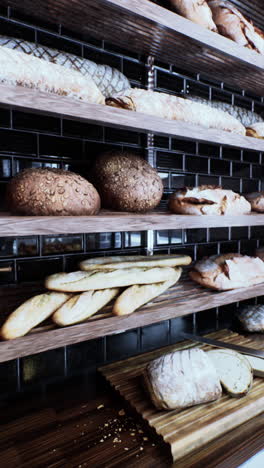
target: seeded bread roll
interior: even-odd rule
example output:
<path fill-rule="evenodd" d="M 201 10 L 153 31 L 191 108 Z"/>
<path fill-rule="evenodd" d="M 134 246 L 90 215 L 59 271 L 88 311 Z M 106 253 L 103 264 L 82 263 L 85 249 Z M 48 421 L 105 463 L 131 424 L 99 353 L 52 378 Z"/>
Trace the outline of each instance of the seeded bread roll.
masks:
<path fill-rule="evenodd" d="M 105 271 L 107 270 L 140 267 L 150 267 L 162 267 L 166 266 L 175 267 L 181 265 L 189 265 L 192 261 L 191 257 L 184 255 L 165 255 L 143 256 L 135 256 L 120 256 L 95 258 L 82 261 L 79 266 L 82 271 L 86 271 L 101 270 Z"/>
<path fill-rule="evenodd" d="M 217 32 L 217 28 L 212 18 L 212 13 L 205 0 L 170 0 L 171 5 L 174 7 L 179 14 L 188 19 L 210 30 Z"/>
<path fill-rule="evenodd" d="M 49 292 L 32 297 L 16 309 L 8 318 L 2 327 L 1 332 L 2 338 L 6 340 L 14 339 L 25 335 L 32 329 L 50 316 L 63 304 L 71 298 L 71 295 L 58 292 Z"/>
<path fill-rule="evenodd" d="M 100 206 L 100 198 L 98 193 L 91 183 L 75 173 L 59 169 L 41 168 L 36 169 L 27 169 L 21 172 L 12 179 L 8 184 L 6 197 L 9 210 L 14 214 L 34 216 L 74 216 L 93 215 L 99 212 Z"/>
<path fill-rule="evenodd" d="M 156 170 L 151 167 L 146 161 L 134 154 L 127 152 L 122 153 L 113 151 L 102 154 L 97 158 L 92 171 L 91 179 L 98 191 L 101 197 L 103 207 L 121 211 L 136 212 L 144 212 L 155 208 L 160 202 L 163 192 L 163 186 L 162 181 Z"/>

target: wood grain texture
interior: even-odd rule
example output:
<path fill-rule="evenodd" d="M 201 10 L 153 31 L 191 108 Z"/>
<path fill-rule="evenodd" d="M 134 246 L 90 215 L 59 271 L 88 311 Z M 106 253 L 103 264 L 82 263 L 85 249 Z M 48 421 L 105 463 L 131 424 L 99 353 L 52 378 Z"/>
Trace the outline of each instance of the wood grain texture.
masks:
<path fill-rule="evenodd" d="M 70 216 L 52 216 L 48 217 L 44 216 L 40 217 L 24 216 L 13 216 L 8 213 L 0 212 L 0 233 L 1 237 L 32 235 L 63 234 L 111 232 L 128 231 L 160 230 L 165 229 L 186 229 L 215 227 L 244 226 L 264 226 L 264 214 L 251 213 L 247 215 L 231 216 L 216 216 L 212 215 L 206 216 L 178 215 L 165 211 L 153 211 L 145 213 L 132 213 L 102 210 L 97 216 L 84 216 L 80 217 Z"/>
<path fill-rule="evenodd" d="M 197 312 L 214 308 L 225 304 L 229 304 L 259 296 L 264 295 L 264 283 L 247 288 L 221 292 L 213 291 L 203 288 L 190 280 L 183 277 L 178 284 L 168 290 L 152 302 L 141 308 L 133 314 L 121 317 L 111 315 L 111 305 L 107 306 L 85 322 L 71 326 L 62 328 L 56 328 L 51 324 L 46 326 L 38 327 L 26 336 L 9 341 L 0 341 L 0 362 L 5 362 L 20 357 L 26 356 L 67 345 L 118 333 L 128 330 L 160 322 L 169 319 L 186 315 Z M 4 304 L 9 304 L 8 289 L 2 295 L 0 289 L 0 304 L 3 310 Z M 18 296 L 15 296 L 15 288 L 11 288 L 12 293 L 10 297 L 10 301 L 17 301 Z M 23 284 L 19 288 L 23 290 Z M 24 295 L 22 302 L 26 299 Z"/>
<path fill-rule="evenodd" d="M 3 0 L 2 4 L 9 5 L 35 17 L 50 22 L 59 23 L 73 31 L 91 35 L 137 53 L 154 56 L 161 61 L 174 64 L 181 68 L 194 72 L 208 74 L 208 70 L 216 79 L 241 88 L 263 95 L 264 85 L 264 65 L 263 56 L 251 50 L 247 49 L 224 37 L 209 31 L 167 9 L 161 7 L 148 0 L 80 0 L 73 5 L 72 0 L 62 0 L 55 2 L 51 0 L 38 0 L 37 3 L 30 0 Z"/>
<path fill-rule="evenodd" d="M 69 98 L 41 92 L 34 90 L 18 86 L 16 87 L 0 85 L 0 104 L 10 106 L 15 109 L 22 109 L 27 112 L 42 113 L 49 115 L 56 115 L 68 119 L 83 121 L 90 123 L 125 129 L 145 133 L 151 132 L 160 135 L 166 135 L 205 142 L 223 144 L 227 146 L 260 151 L 264 151 L 264 141 L 260 139 L 239 135 L 224 131 L 215 129 L 208 129 L 201 126 L 186 123 L 179 121 L 168 120 L 127 110 L 114 108 L 98 104 L 90 104 Z"/>
<path fill-rule="evenodd" d="M 149 397 L 144 391 L 141 380 L 143 371 L 147 364 L 153 359 L 160 356 L 166 352 L 197 346 L 196 344 L 185 341 L 172 346 L 116 363 L 101 368 L 102 373 L 110 383 L 150 425 L 170 446 L 173 460 L 178 461 L 212 441 L 263 412 L 264 398 L 264 380 L 260 378 L 254 378 L 253 386 L 245 397 L 237 399 L 225 394 L 217 401 L 188 408 L 182 411 L 159 411 L 153 405 Z M 251 346 L 257 349 L 263 349 L 264 343 L 255 342 L 253 338 L 247 338 L 227 330 L 223 330 L 207 335 L 213 338 L 237 344 Z M 199 347 L 205 350 L 211 349 L 210 346 L 199 345 Z"/>

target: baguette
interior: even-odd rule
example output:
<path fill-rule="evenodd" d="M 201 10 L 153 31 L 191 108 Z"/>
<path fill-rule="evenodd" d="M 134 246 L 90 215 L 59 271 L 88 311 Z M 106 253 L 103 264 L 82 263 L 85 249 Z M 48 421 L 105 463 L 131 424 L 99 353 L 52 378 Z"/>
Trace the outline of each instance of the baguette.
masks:
<path fill-rule="evenodd" d="M 2 338 L 6 340 L 14 339 L 25 335 L 32 329 L 50 316 L 63 304 L 72 296 L 68 294 L 53 292 L 48 292 L 43 294 L 32 297 L 16 309 L 8 318 L 2 327 L 1 332 Z"/>
<path fill-rule="evenodd" d="M 70 70 L 62 66 L 52 63 L 47 62 L 39 58 L 4 47 L 0 46 L 0 82 L 15 86 L 19 85 L 30 88 L 37 89 L 40 91 L 47 92 L 70 97 L 92 103 L 104 104 L 105 99 L 100 91 L 92 79 L 89 75 L 85 77 L 79 72 L 74 70 Z"/>
<path fill-rule="evenodd" d="M 155 267 L 163 267 L 167 266 L 174 267 L 181 265 L 189 265 L 192 261 L 191 257 L 184 255 L 166 255 L 144 256 L 118 256 L 110 257 L 94 258 L 82 261 L 79 265 L 81 270 L 85 271 L 102 270 L 110 270 L 127 268 L 142 267 L 146 267 L 150 268 Z"/>
<path fill-rule="evenodd" d="M 90 317 L 103 307 L 115 297 L 119 292 L 119 288 L 114 288 L 112 289 L 108 289 L 95 291 L 93 290 L 76 295 L 71 298 L 65 303 L 53 314 L 52 319 L 56 324 L 61 326 L 65 326 L 73 324 L 78 323 Z"/>
<path fill-rule="evenodd" d="M 96 271 L 88 272 L 79 271 L 71 273 L 61 273 L 48 276 L 45 282 L 46 289 L 65 292 L 80 292 L 85 291 L 129 286 L 135 284 L 144 284 L 159 283 L 170 279 L 174 271 L 174 269 L 170 267 L 166 267 L 162 268 L 134 268 L 118 270 L 112 270 L 105 272 Z"/>
<path fill-rule="evenodd" d="M 180 268 L 175 268 L 174 273 L 170 280 L 164 282 L 152 284 L 144 285 L 135 285 L 130 287 L 123 292 L 116 300 L 114 304 L 112 312 L 116 315 L 126 315 L 130 314 L 140 307 L 153 299 L 161 294 L 176 283 L 179 279 L 181 275 L 182 269 Z"/>

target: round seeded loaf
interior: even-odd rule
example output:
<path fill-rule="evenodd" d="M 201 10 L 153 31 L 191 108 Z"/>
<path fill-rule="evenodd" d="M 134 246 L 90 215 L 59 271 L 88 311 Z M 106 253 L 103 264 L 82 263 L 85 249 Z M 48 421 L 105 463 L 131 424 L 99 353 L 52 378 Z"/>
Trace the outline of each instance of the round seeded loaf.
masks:
<path fill-rule="evenodd" d="M 162 181 L 156 170 L 151 167 L 145 160 L 134 154 L 127 152 L 123 153 L 119 152 L 108 152 L 99 155 L 92 171 L 92 181 L 99 192 L 101 197 L 103 207 L 121 211 L 136 212 L 144 212 L 155 208 L 160 202 L 163 192 L 163 186 Z"/>
<path fill-rule="evenodd" d="M 80 176 L 72 172 L 58 169 L 41 168 L 35 169 L 27 169 L 21 172 L 10 181 L 7 188 L 7 201 L 8 209 L 14 214 L 41 216 L 49 216 L 94 215 L 100 210 L 100 198 L 98 193 L 92 184 Z"/>

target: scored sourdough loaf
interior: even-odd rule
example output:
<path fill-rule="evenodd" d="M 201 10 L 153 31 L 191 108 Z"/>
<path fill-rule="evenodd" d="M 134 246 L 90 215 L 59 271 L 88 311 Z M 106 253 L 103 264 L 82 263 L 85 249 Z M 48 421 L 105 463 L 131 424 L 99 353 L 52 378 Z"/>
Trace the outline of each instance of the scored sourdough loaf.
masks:
<path fill-rule="evenodd" d="M 33 328 L 49 317 L 63 304 L 71 298 L 71 295 L 57 292 L 48 292 L 43 294 L 32 297 L 17 308 L 7 319 L 1 329 L 1 336 L 6 340 L 14 339 L 25 335 Z"/>
<path fill-rule="evenodd" d="M 163 118 L 165 119 L 182 121 L 200 125 L 206 128 L 213 128 L 243 135 L 246 133 L 245 127 L 236 119 L 226 112 L 186 99 L 163 93 L 134 88 L 128 90 L 124 93 L 120 93 L 110 98 L 106 99 L 106 104 L 114 107 L 126 109 Z"/>
<path fill-rule="evenodd" d="M 253 374 L 251 365 L 247 358 L 240 354 L 232 350 L 224 349 L 220 349 L 216 350 L 213 350 L 206 352 L 216 369 L 218 376 L 223 387 L 232 397 L 241 397 L 246 395 L 252 386 L 253 380 Z"/>
<path fill-rule="evenodd" d="M 197 347 L 164 355 L 156 359 L 148 364 L 143 374 L 144 383 L 147 390 L 153 403 L 157 409 L 175 410 L 174 409 L 180 410 L 198 404 L 216 400 L 221 396 L 222 392 L 220 382 L 215 369 L 211 361 L 205 352 Z"/>
<path fill-rule="evenodd" d="M 91 172 L 90 179 L 97 189 L 101 197 L 103 207 L 120 211 L 137 212 L 144 212 L 155 208 L 159 203 L 163 194 L 163 183 L 156 169 L 155 169 L 142 158 L 131 152 L 112 151 L 101 154 L 97 157 Z"/>
<path fill-rule="evenodd" d="M 92 79 L 88 74 L 85 78 L 79 71 L 71 70 L 56 64 L 47 62 L 39 58 L 5 47 L 0 46 L 0 82 L 14 86 L 18 85 L 39 90 L 48 93 L 52 93 L 69 97 L 91 103 L 104 104 L 104 97 Z"/>
<path fill-rule="evenodd" d="M 143 305 L 160 295 L 177 282 L 181 276 L 182 270 L 181 268 L 175 268 L 174 272 L 170 280 L 164 282 L 145 285 L 134 285 L 125 290 L 116 300 L 114 304 L 112 312 L 116 315 L 126 315 L 130 314 Z"/>
<path fill-rule="evenodd" d="M 169 210 L 175 213 L 193 215 L 237 215 L 249 213 L 251 210 L 251 205 L 244 197 L 230 190 L 225 190 L 218 186 L 203 185 L 196 187 L 187 187 L 178 190 L 170 196 L 169 203 Z"/>
<path fill-rule="evenodd" d="M 47 289 L 66 292 L 79 292 L 91 290 L 105 289 L 128 286 L 136 284 L 145 284 L 158 283 L 169 280 L 174 273 L 174 269 L 170 267 L 157 268 L 135 268 L 116 270 L 111 270 L 104 272 L 97 271 L 87 272 L 80 271 L 69 273 L 60 273 L 52 275 L 46 278 L 45 285 Z"/>
<path fill-rule="evenodd" d="M 7 186 L 6 199 L 8 208 L 12 214 L 16 214 L 32 216 L 75 216 L 92 215 L 97 214 L 100 208 L 100 198 L 98 193 L 92 184 L 79 175 L 69 171 L 59 169 L 43 168 L 33 168 L 24 170 L 11 179 Z"/>
<path fill-rule="evenodd" d="M 247 194 L 245 194 L 245 196 L 248 201 L 251 205 L 252 212 L 253 211 L 254 211 L 262 213 L 264 212 L 264 191 L 259 191 L 261 192 L 255 192 Z"/>
<path fill-rule="evenodd" d="M 196 0 L 170 0 L 171 5 L 176 9 L 177 13 L 190 20 L 212 31 L 217 32 L 217 28 L 212 18 L 212 13 L 206 1 Z"/>
<path fill-rule="evenodd" d="M 192 260 L 190 256 L 184 255 L 162 255 L 146 256 L 134 255 L 132 256 L 118 256 L 98 258 L 94 258 L 82 261 L 79 265 L 81 270 L 86 271 L 99 270 L 120 269 L 132 267 L 163 267 L 168 266 L 173 267 L 185 265 L 189 265 Z"/>
<path fill-rule="evenodd" d="M 240 322 L 245 330 L 251 332 L 255 332 L 264 333 L 264 305 L 250 305 L 246 306 L 242 306 L 238 311 L 237 316 Z"/>
<path fill-rule="evenodd" d="M 206 257 L 196 263 L 190 272 L 190 276 L 193 280 L 206 287 L 218 290 L 227 290 L 252 286 L 264 282 L 264 262 L 259 258 L 251 257 L 244 255 L 233 253 L 230 254 L 216 255 L 210 257 Z"/>
<path fill-rule="evenodd" d="M 71 298 L 65 303 L 53 314 L 52 319 L 56 324 L 61 326 L 65 326 L 73 324 L 78 323 L 90 317 L 112 300 L 119 292 L 119 288 L 114 288 L 112 289 L 107 289 L 94 291 L 94 290 L 86 292 L 76 295 Z"/>

